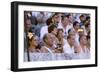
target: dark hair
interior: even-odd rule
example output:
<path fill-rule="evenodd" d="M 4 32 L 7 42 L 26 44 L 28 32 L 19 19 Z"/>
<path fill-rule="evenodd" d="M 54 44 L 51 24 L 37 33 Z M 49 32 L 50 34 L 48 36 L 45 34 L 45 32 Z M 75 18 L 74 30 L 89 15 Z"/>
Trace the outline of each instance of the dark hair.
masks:
<path fill-rule="evenodd" d="M 32 24 L 31 19 L 32 18 L 26 18 L 28 19 L 24 19 L 24 23 L 27 24 L 26 21 L 30 20 L 30 21 Z"/>
<path fill-rule="evenodd" d="M 82 16 L 81 14 L 79 18 L 84 17 L 83 13 Z"/>
<path fill-rule="evenodd" d="M 56 13 L 52 15 L 52 18 L 60 13 L 58 12 L 56 12 Z"/>
<path fill-rule="evenodd" d="M 48 27 L 48 32 L 50 33 L 55 29 L 53 28 L 57 28 L 57 26 L 53 24 Z"/>
<path fill-rule="evenodd" d="M 88 16 L 87 15 L 86 20 L 90 19 L 90 16 Z"/>
<path fill-rule="evenodd" d="M 90 37 L 89 35 L 85 36 L 87 37 L 87 40 L 91 38 Z"/>
<path fill-rule="evenodd" d="M 61 18 L 62 22 L 64 19 L 65 18 L 67 17 L 68 19 L 67 15 L 65 15 L 61 16 Z"/>
<path fill-rule="evenodd" d="M 32 15 L 31 20 L 32 25 L 37 25 L 38 22 L 35 16 L 33 16 Z"/>
<path fill-rule="evenodd" d="M 49 26 L 52 22 L 52 18 L 48 18 L 46 21 L 46 24 Z"/>
<path fill-rule="evenodd" d="M 43 38 L 44 43 L 46 38 L 47 40 L 47 35 L 46 33 L 43 37 Z"/>
<path fill-rule="evenodd" d="M 69 29 L 68 31 L 68 35 L 70 33 L 72 29 Z"/>
<path fill-rule="evenodd" d="M 72 15 L 70 13 L 65 16 L 68 18 Z"/>
<path fill-rule="evenodd" d="M 27 15 L 29 13 L 30 13 L 32 17 L 32 12 L 30 11 L 24 11 L 24 19 L 28 19 L 32 18 Z"/>
<path fill-rule="evenodd" d="M 74 28 L 77 24 L 78 23 L 80 22 L 76 21 L 74 23 L 73 21 L 73 26 Z"/>
<path fill-rule="evenodd" d="M 71 34 L 68 34 L 67 39 L 72 38 L 70 37 L 75 35 Z"/>

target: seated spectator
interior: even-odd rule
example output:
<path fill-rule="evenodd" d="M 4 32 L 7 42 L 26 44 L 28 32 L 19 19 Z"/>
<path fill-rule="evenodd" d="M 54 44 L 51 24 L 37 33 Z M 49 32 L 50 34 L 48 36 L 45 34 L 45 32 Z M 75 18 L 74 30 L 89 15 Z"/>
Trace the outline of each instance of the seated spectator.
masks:
<path fill-rule="evenodd" d="M 54 13 L 52 16 L 52 23 L 57 25 L 57 27 L 60 22 L 61 24 L 61 19 L 62 13 Z"/>
<path fill-rule="evenodd" d="M 40 53 L 40 49 L 38 47 L 37 49 L 38 43 L 37 36 L 36 35 L 32 35 L 34 34 L 30 32 L 28 34 L 28 48 L 29 49 L 25 50 L 25 57 L 24 55 L 25 58 L 25 62 L 26 60 L 27 62 L 29 57 L 29 61 L 36 61 L 39 60 L 39 54 L 36 53 Z"/>
<path fill-rule="evenodd" d="M 32 30 L 32 26 L 31 19 L 26 19 L 25 22 L 24 26 L 25 24 L 25 32 L 29 32 L 29 30 Z"/>
<path fill-rule="evenodd" d="M 73 19 L 72 14 L 68 14 L 67 17 L 69 21 L 69 27 L 72 28 L 73 28 Z"/>
<path fill-rule="evenodd" d="M 84 25 L 85 17 L 83 14 L 81 15 L 80 15 L 79 19 L 80 17 L 80 26 L 83 26 Z"/>
<path fill-rule="evenodd" d="M 52 41 L 53 43 L 52 35 L 50 34 L 45 34 L 43 38 L 44 44 L 45 45 L 41 47 L 41 52 L 44 53 L 45 53 L 44 58 L 44 60 L 54 60 L 55 59 L 54 54 L 54 49 L 53 45 Z"/>
<path fill-rule="evenodd" d="M 75 35 L 71 34 L 70 33 L 67 37 L 67 41 L 66 45 L 63 46 L 64 53 L 66 53 L 67 59 L 73 59 L 75 55 L 75 42 L 76 44 L 75 39 Z"/>
<path fill-rule="evenodd" d="M 63 54 L 61 49 L 63 48 L 59 46 L 60 47 L 57 46 L 56 48 L 54 47 L 52 41 L 53 43 L 52 35 L 50 34 L 45 34 L 43 38 L 45 45 L 44 43 L 44 47 L 43 45 L 41 49 L 42 53 L 44 53 L 44 60 L 62 60 L 63 59 L 64 61 L 65 57 L 64 54 Z"/>
<path fill-rule="evenodd" d="M 37 48 L 38 44 L 38 37 L 36 35 L 29 32 L 28 35 L 28 41 L 29 49 L 28 47 L 29 52 L 39 52 L 39 48 Z"/>
<path fill-rule="evenodd" d="M 52 26 L 51 24 L 48 28 L 48 34 L 49 32 L 52 36 L 53 42 L 52 43 L 54 44 L 55 48 L 58 42 L 58 40 L 56 36 L 57 34 L 57 26 L 52 24 Z"/>
<path fill-rule="evenodd" d="M 82 37 L 81 35 L 79 39 L 80 43 L 80 46 L 78 51 L 77 52 L 78 54 L 78 58 L 81 59 L 86 59 L 90 58 L 90 50 L 87 46 L 87 44 L 88 44 L 86 35 L 82 35 Z"/>
<path fill-rule="evenodd" d="M 23 18 L 25 19 L 24 24 L 24 50 L 28 49 L 27 48 L 27 37 L 26 37 L 28 32 L 33 30 L 32 29 L 31 19 L 27 19 Z"/>
<path fill-rule="evenodd" d="M 66 39 L 63 38 L 63 29 L 58 29 L 57 36 L 59 45 L 60 43 L 62 47 L 66 44 Z"/>
<path fill-rule="evenodd" d="M 63 17 L 62 15 L 61 24 L 58 25 L 58 30 L 59 28 L 63 29 L 64 32 L 63 33 L 65 40 L 68 34 L 68 30 L 72 28 L 69 26 L 69 21 L 68 17 L 64 15 Z"/>
<path fill-rule="evenodd" d="M 79 35 L 78 31 L 80 27 L 79 24 L 79 23 L 80 22 L 77 21 L 73 22 L 73 28 L 75 35 L 75 40 L 77 43 L 78 45 L 79 43 Z"/>

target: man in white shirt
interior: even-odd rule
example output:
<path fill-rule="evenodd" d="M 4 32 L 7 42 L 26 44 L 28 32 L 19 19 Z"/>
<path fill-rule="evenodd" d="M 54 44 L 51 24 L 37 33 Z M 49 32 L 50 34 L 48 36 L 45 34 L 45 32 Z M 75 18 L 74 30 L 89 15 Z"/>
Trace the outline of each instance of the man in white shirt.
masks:
<path fill-rule="evenodd" d="M 58 29 L 59 28 L 63 29 L 64 32 L 63 33 L 65 40 L 68 34 L 68 30 L 72 28 L 71 26 L 70 28 L 69 21 L 68 17 L 64 15 L 63 17 L 62 15 L 61 24 L 58 25 Z"/>
<path fill-rule="evenodd" d="M 80 25 L 78 21 L 74 21 L 76 22 L 73 22 L 73 31 L 74 29 L 76 43 L 79 45 L 79 31 Z"/>
<path fill-rule="evenodd" d="M 69 34 L 67 37 L 67 43 L 63 46 L 63 50 L 66 55 L 66 58 L 69 59 L 73 59 L 75 55 L 75 48 L 74 50 L 75 46 L 75 35 L 73 34 Z"/>

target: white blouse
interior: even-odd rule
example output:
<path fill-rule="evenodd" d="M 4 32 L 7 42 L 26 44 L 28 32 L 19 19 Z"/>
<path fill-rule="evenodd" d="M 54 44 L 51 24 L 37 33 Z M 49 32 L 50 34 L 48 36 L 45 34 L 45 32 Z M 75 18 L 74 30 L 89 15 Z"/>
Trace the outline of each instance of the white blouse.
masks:
<path fill-rule="evenodd" d="M 84 52 L 82 49 L 82 47 L 80 53 L 76 54 L 77 59 L 89 59 L 90 57 L 90 50 L 88 48 L 84 48 Z"/>

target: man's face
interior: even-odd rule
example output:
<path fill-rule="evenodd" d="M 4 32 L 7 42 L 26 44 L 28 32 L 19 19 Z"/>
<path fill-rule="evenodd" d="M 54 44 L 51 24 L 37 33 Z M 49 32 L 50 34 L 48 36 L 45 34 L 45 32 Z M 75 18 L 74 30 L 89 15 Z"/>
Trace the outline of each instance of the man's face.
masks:
<path fill-rule="evenodd" d="M 26 29 L 30 29 L 32 27 L 31 20 L 27 19 L 29 20 L 26 20 L 26 24 L 24 25 L 26 25 Z"/>
<path fill-rule="evenodd" d="M 79 23 L 77 23 L 74 28 L 77 30 L 79 29 Z"/>
<path fill-rule="evenodd" d="M 56 14 L 53 18 L 53 20 L 55 23 L 59 23 L 59 16 L 57 15 Z"/>
<path fill-rule="evenodd" d="M 69 39 L 71 45 L 74 45 L 75 43 L 75 36 L 73 34 Z"/>
<path fill-rule="evenodd" d="M 83 16 L 79 18 L 81 19 L 80 20 L 83 22 L 85 19 L 85 17 Z"/>
<path fill-rule="evenodd" d="M 63 38 L 63 31 L 59 31 L 58 33 L 58 37 Z"/>
<path fill-rule="evenodd" d="M 69 24 L 69 20 L 66 16 L 62 22 L 64 26 L 65 24 L 65 26 Z"/>
<path fill-rule="evenodd" d="M 57 28 L 54 28 L 53 32 L 52 30 L 53 34 L 57 35 Z"/>
<path fill-rule="evenodd" d="M 70 17 L 68 18 L 70 23 L 72 23 L 72 19 L 73 21 L 72 16 L 68 16 Z"/>
<path fill-rule="evenodd" d="M 53 38 L 51 34 L 49 34 L 47 35 L 46 44 L 48 44 L 49 46 L 53 46 Z"/>

